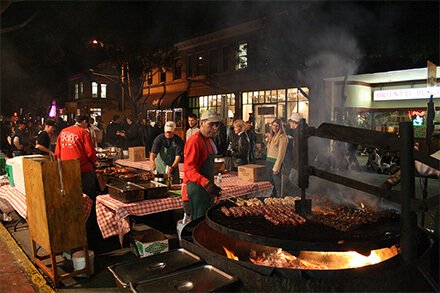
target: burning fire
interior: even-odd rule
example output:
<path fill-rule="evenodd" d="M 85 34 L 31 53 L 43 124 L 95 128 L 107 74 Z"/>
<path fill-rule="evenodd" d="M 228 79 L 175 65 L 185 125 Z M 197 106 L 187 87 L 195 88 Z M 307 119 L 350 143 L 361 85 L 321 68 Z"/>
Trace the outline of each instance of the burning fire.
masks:
<path fill-rule="evenodd" d="M 342 252 L 331 252 L 301 251 L 298 257 L 297 257 L 286 252 L 279 248 L 269 254 L 263 253 L 257 256 L 257 252 L 252 250 L 249 260 L 254 264 L 259 265 L 283 268 L 317 270 L 351 269 L 376 264 L 386 260 L 398 254 L 398 249 L 394 245 L 393 247 L 380 249 L 371 251 L 370 255 L 365 256 L 354 251 Z M 228 258 L 238 260 L 233 251 L 228 250 L 226 247 L 223 247 Z"/>
<path fill-rule="evenodd" d="M 365 204 L 364 206 L 363 202 L 360 202 L 361 209 L 364 210 L 365 208 Z"/>
<path fill-rule="evenodd" d="M 232 251 L 227 249 L 227 248 L 223 246 L 223 248 L 225 252 L 227 257 L 231 259 L 236 260 L 238 261 L 239 259 Z"/>

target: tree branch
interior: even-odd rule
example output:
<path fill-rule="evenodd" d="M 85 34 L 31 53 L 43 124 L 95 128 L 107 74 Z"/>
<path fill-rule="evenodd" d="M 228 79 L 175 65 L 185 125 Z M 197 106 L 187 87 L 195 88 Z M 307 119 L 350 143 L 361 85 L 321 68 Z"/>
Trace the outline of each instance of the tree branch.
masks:
<path fill-rule="evenodd" d="M 40 11 L 36 11 L 32 16 L 25 21 L 19 24 L 15 25 L 5 28 L 0 29 L 0 34 L 6 33 L 14 31 L 21 29 L 30 23 L 36 16 L 39 12 Z M 2 8 L 3 10 L 3 7 Z"/>

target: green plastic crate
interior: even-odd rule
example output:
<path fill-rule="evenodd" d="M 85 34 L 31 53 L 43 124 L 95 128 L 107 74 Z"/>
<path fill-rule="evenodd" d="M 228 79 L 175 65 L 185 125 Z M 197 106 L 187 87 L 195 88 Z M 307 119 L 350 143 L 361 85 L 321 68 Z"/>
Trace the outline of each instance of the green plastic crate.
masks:
<path fill-rule="evenodd" d="M 15 186 L 14 182 L 13 175 L 12 165 L 10 165 L 6 164 L 6 172 L 8 179 L 9 182 L 11 186 Z"/>

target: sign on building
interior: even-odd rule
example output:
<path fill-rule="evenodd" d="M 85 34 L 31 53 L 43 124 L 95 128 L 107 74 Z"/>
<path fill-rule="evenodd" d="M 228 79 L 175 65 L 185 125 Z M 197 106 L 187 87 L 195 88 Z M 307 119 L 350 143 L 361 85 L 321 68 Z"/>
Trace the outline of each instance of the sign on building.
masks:
<path fill-rule="evenodd" d="M 434 87 L 436 86 L 436 82 L 437 76 L 436 78 L 437 69 L 437 65 L 431 62 L 432 61 L 427 61 L 428 74 L 427 79 L 427 86 L 430 87 Z"/>

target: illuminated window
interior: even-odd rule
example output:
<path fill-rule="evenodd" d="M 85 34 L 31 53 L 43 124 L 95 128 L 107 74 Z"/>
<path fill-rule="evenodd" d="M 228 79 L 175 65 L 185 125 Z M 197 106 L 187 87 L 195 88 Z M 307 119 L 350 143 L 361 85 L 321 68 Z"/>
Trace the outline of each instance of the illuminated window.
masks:
<path fill-rule="evenodd" d="M 84 94 L 84 86 L 83 82 L 80 82 L 79 93 L 79 94 L 82 98 Z"/>
<path fill-rule="evenodd" d="M 100 108 L 90 108 L 90 117 L 95 119 L 95 123 L 96 121 L 96 116 L 102 116 L 102 109 Z"/>
<path fill-rule="evenodd" d="M 102 98 L 106 98 L 107 96 L 107 85 L 105 84 L 101 84 L 101 90 L 100 97 Z"/>
<path fill-rule="evenodd" d="M 75 84 L 74 98 L 76 101 L 79 97 L 79 85 L 77 84 Z"/>
<path fill-rule="evenodd" d="M 240 70 L 244 69 L 248 67 L 248 60 L 247 58 L 248 54 L 248 50 L 247 43 L 240 43 L 238 47 L 238 49 L 236 53 L 236 59 L 237 61 L 235 70 Z"/>
<path fill-rule="evenodd" d="M 96 97 L 94 98 L 98 97 L 98 83 L 96 82 L 92 82 L 92 97 Z"/>

